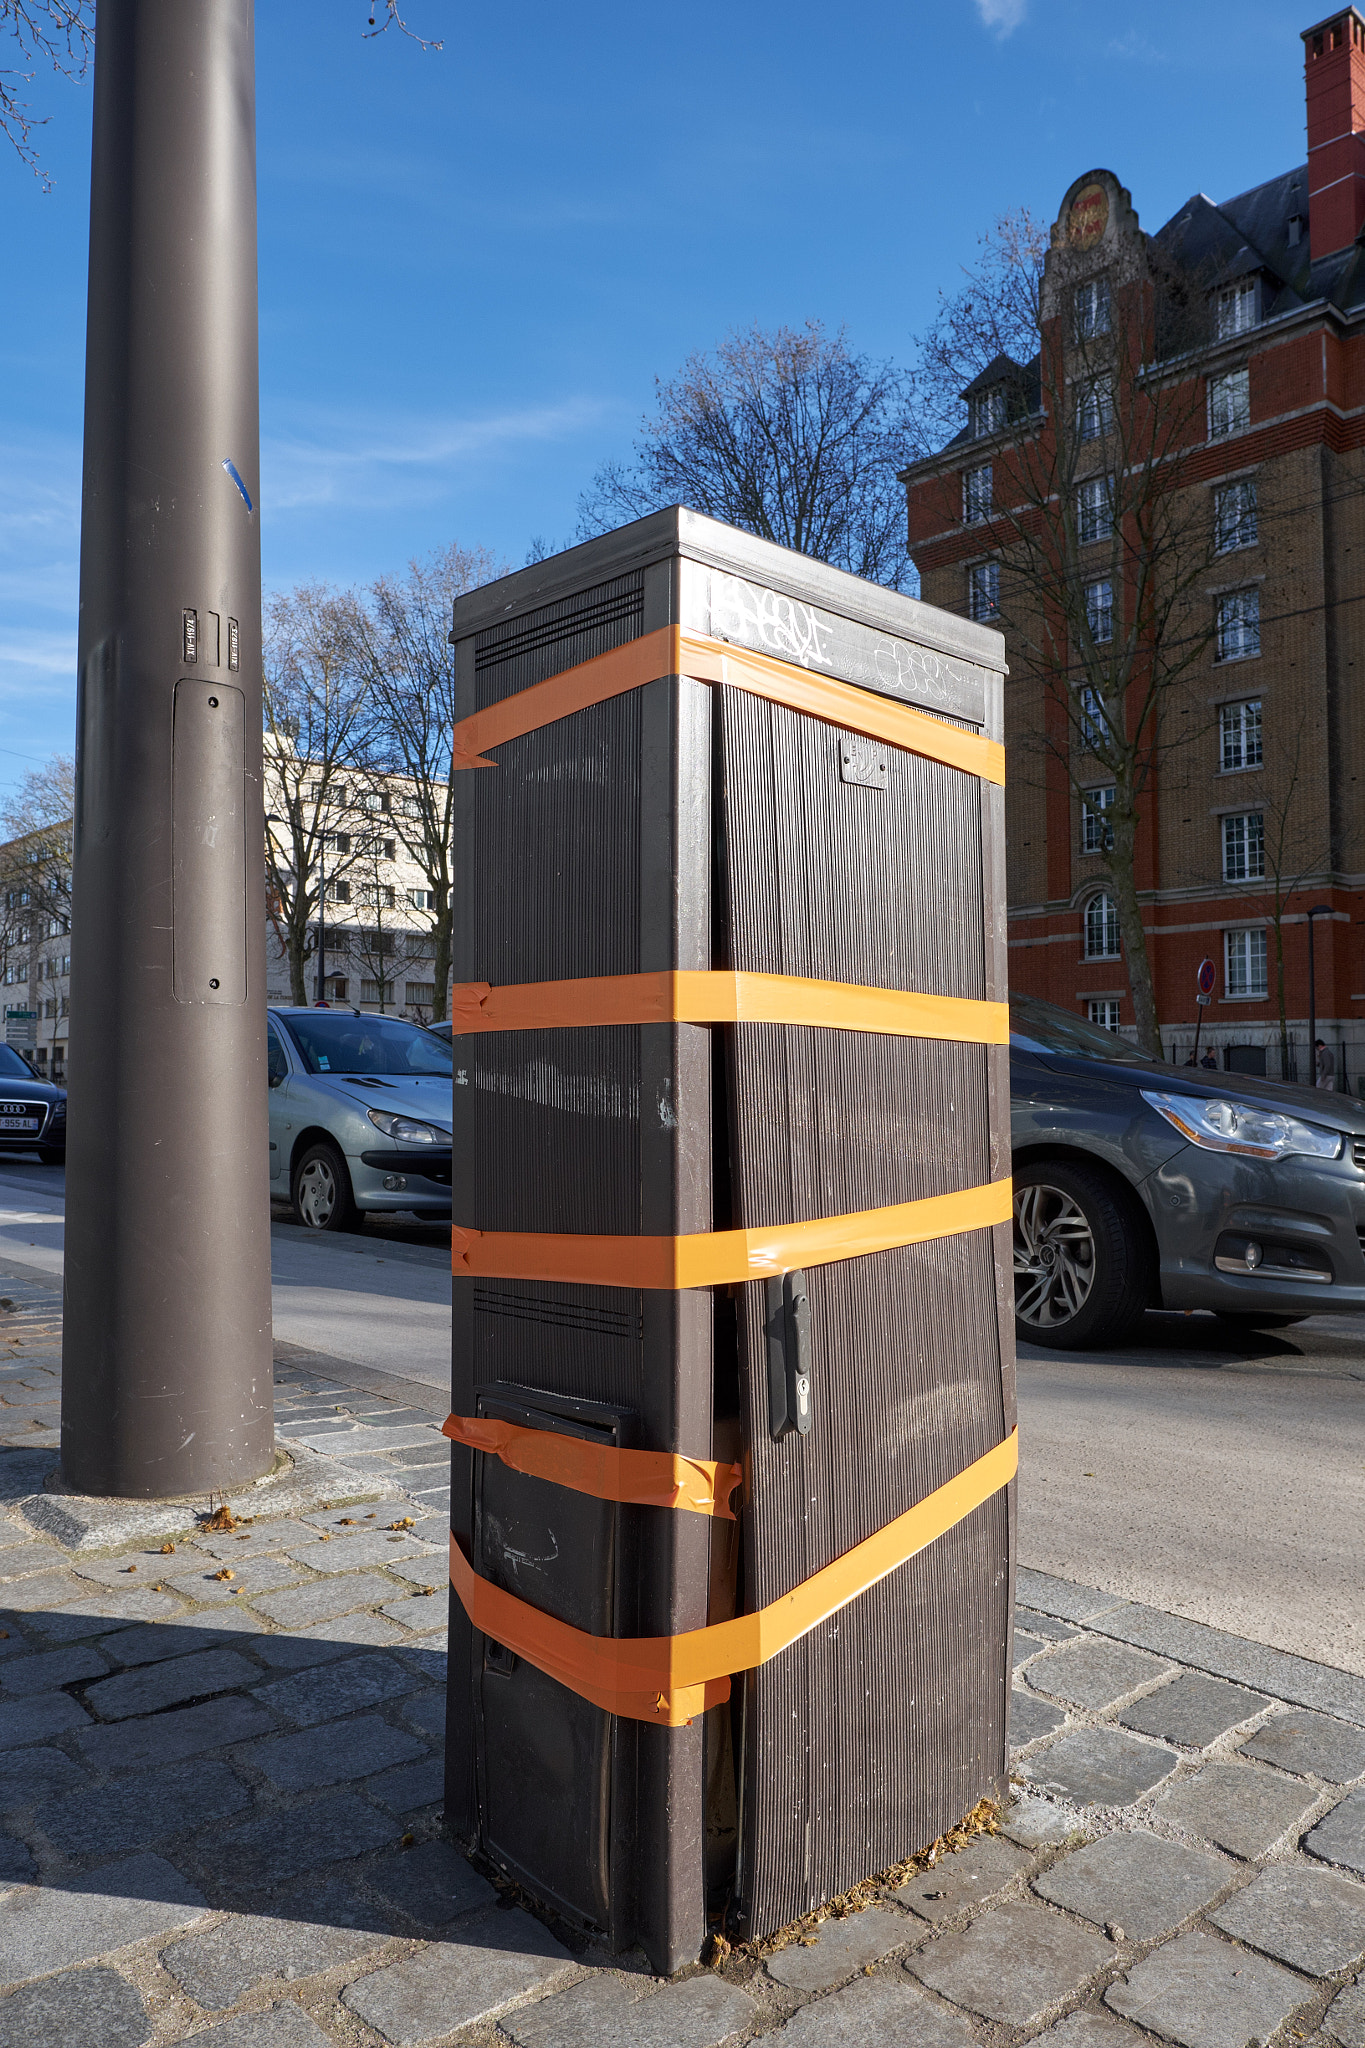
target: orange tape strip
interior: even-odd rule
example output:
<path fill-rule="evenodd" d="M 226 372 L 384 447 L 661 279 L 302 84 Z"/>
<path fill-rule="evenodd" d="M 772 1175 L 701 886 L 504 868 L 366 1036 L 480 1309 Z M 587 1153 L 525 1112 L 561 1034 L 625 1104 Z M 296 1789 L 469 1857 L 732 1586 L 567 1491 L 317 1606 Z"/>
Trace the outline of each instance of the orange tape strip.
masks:
<path fill-rule="evenodd" d="M 452 1228 L 452 1272 L 462 1276 L 509 1278 L 670 1291 L 741 1283 L 990 1226 L 1008 1220 L 1012 1213 L 1012 1183 L 1008 1178 L 956 1192 L 866 1211 L 772 1227 L 666 1237 L 567 1235 L 478 1231 L 457 1225 Z"/>
<path fill-rule="evenodd" d="M 908 1511 L 774 1603 L 755 1613 L 672 1637 L 603 1638 L 575 1629 L 478 1577 L 452 1534 L 449 1553 L 451 1582 L 474 1628 L 494 1639 L 576 1693 L 611 1713 L 676 1727 L 729 1697 L 729 1674 L 761 1666 L 952 1528 L 1016 1476 L 1018 1462 L 1018 1428 L 1004 1441 Z"/>
<path fill-rule="evenodd" d="M 734 1520 L 729 1498 L 743 1480 L 741 1465 L 709 1462 L 666 1453 L 626 1449 L 492 1418 L 472 1418 L 451 1414 L 442 1429 L 452 1441 L 497 1457 L 508 1468 L 602 1500 L 674 1509 Z"/>
<path fill-rule="evenodd" d="M 1006 754 L 1000 744 L 865 689 L 796 667 L 792 664 L 673 626 L 662 628 L 558 674 L 460 721 L 454 729 L 452 764 L 455 769 L 497 766 L 485 757 L 484 750 L 530 733 L 573 713 L 670 675 L 685 675 L 700 681 L 731 685 L 839 727 L 873 737 L 1003 786 Z"/>
<path fill-rule="evenodd" d="M 1008 1005 L 772 974 L 722 971 L 681 971 L 493 987 L 481 982 L 454 986 L 450 1012 L 456 1036 L 499 1031 L 678 1022 L 710 1024 L 769 1023 L 803 1025 L 995 1045 L 1009 1043 Z"/>

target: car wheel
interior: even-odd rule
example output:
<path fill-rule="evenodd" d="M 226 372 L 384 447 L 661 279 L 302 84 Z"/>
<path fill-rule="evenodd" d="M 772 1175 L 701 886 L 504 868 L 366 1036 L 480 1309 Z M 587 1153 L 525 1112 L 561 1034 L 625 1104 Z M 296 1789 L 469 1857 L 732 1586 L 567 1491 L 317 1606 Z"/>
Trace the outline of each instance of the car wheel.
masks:
<path fill-rule="evenodd" d="M 346 1163 L 338 1148 L 326 1140 L 307 1146 L 295 1163 L 290 1187 L 294 1216 L 305 1228 L 322 1231 L 342 1231 L 355 1228 L 360 1220 Z"/>
<path fill-rule="evenodd" d="M 1248 1331 L 1269 1331 L 1289 1327 L 1307 1319 L 1305 1315 L 1266 1313 L 1251 1311 L 1215 1311 L 1218 1320 L 1234 1329 Z"/>
<path fill-rule="evenodd" d="M 1140 1221 L 1105 1177 L 1070 1162 L 1042 1162 L 1017 1172 L 1014 1182 L 1014 1265 L 1016 1336 L 1019 1341 L 1068 1348 L 1117 1344 L 1132 1334 L 1148 1304 L 1151 1290 L 1151 1254 Z"/>

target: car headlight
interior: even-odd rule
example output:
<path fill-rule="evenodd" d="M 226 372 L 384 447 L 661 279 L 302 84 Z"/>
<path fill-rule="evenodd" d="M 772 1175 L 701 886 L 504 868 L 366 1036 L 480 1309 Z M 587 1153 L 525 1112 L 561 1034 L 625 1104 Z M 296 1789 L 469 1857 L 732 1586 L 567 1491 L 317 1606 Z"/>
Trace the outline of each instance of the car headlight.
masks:
<path fill-rule="evenodd" d="M 412 1120 L 402 1115 L 372 1108 L 367 1113 L 373 1124 L 382 1132 L 398 1143 L 432 1145 L 450 1142 L 450 1134 L 428 1124 Z"/>
<path fill-rule="evenodd" d="M 1229 1099 L 1206 1099 L 1179 1093 L 1142 1090 L 1142 1096 L 1187 1140 L 1206 1149 L 1267 1159 L 1298 1155 L 1331 1159 L 1339 1156 L 1343 1143 L 1342 1134 L 1277 1111 Z"/>

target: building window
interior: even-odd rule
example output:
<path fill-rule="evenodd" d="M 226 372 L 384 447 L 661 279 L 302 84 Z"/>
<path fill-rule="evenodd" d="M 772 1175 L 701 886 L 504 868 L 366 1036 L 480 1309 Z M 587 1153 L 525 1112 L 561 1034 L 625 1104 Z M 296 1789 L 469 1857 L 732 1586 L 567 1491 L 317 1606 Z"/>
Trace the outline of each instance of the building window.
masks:
<path fill-rule="evenodd" d="M 398 807 L 399 814 L 409 819 L 420 820 L 423 814 L 420 799 L 414 796 L 404 796 L 399 800 Z"/>
<path fill-rule="evenodd" d="M 1227 881 L 1240 881 L 1263 878 L 1265 873 L 1263 816 L 1260 812 L 1225 816 L 1223 820 L 1223 878 Z"/>
<path fill-rule="evenodd" d="M 1259 323 L 1259 288 L 1257 279 L 1249 278 L 1219 290 L 1216 295 L 1216 333 L 1218 339 L 1226 339 L 1248 331 Z"/>
<path fill-rule="evenodd" d="M 1120 953 L 1119 919 L 1116 904 L 1108 894 L 1100 893 L 1090 899 L 1085 908 L 1085 954 L 1087 958 L 1107 958 L 1118 957 Z"/>
<path fill-rule="evenodd" d="M 1258 539 L 1258 508 L 1257 485 L 1255 479 L 1241 479 L 1215 491 L 1215 546 L 1217 552 L 1222 553 L 1254 545 Z"/>
<path fill-rule="evenodd" d="M 429 911 L 434 909 L 434 891 L 427 889 L 410 889 L 408 895 L 410 904 L 415 908 Z"/>
<path fill-rule="evenodd" d="M 1005 393 L 1003 385 L 997 384 L 982 392 L 973 395 L 969 400 L 969 422 L 970 432 L 973 437 L 982 437 L 998 431 L 1005 423 Z"/>
<path fill-rule="evenodd" d="M 1086 855 L 1102 854 L 1111 850 L 1114 842 L 1112 824 L 1108 815 L 1114 803 L 1115 785 L 1090 788 L 1082 793 L 1082 853 Z"/>
<path fill-rule="evenodd" d="M 1093 1024 L 1117 1034 L 1120 1029 L 1121 1000 L 1116 998 L 1089 999 L 1087 1006 L 1089 1021 Z"/>
<path fill-rule="evenodd" d="M 1245 700 L 1224 704 L 1219 707 L 1220 764 L 1222 772 L 1232 772 L 1261 766 L 1263 762 L 1262 713 L 1261 700 Z"/>
<path fill-rule="evenodd" d="M 1106 276 L 1099 276 L 1076 286 L 1073 303 L 1075 340 L 1081 341 L 1109 334 L 1111 330 L 1111 305 L 1109 281 Z"/>
<path fill-rule="evenodd" d="M 1114 423 L 1112 382 L 1107 377 L 1092 380 L 1080 386 L 1077 392 L 1077 435 L 1082 442 L 1102 437 L 1111 431 Z"/>
<path fill-rule="evenodd" d="M 1110 726 L 1100 690 L 1096 686 L 1086 685 L 1079 691 L 1081 744 L 1085 750 L 1093 752 L 1103 749 L 1110 737 Z"/>
<path fill-rule="evenodd" d="M 1087 479 L 1077 489 L 1077 510 L 1078 538 L 1082 545 L 1109 538 L 1113 529 L 1113 513 L 1111 480 L 1105 476 Z"/>
<path fill-rule="evenodd" d="M 326 896 L 328 902 L 338 904 L 349 904 L 351 896 L 350 880 L 341 879 L 326 884 Z"/>
<path fill-rule="evenodd" d="M 1088 628 L 1093 641 L 1098 644 L 1108 644 L 1113 638 L 1113 598 L 1112 585 L 1108 579 L 1097 581 L 1086 586 L 1085 597 Z"/>
<path fill-rule="evenodd" d="M 393 999 L 393 984 L 389 981 L 361 978 L 361 1002 L 382 1003 L 391 1003 Z"/>
<path fill-rule="evenodd" d="M 1209 436 L 1217 438 L 1244 431 L 1250 426 L 1249 389 L 1249 374 L 1246 367 L 1209 380 L 1208 389 Z"/>
<path fill-rule="evenodd" d="M 1263 997 L 1268 993 L 1266 931 L 1262 928 L 1251 930 L 1230 930 L 1225 933 L 1225 989 L 1229 997 Z"/>
<path fill-rule="evenodd" d="M 354 801 L 356 808 L 375 814 L 388 813 L 391 808 L 391 799 L 389 795 L 376 790 L 362 789 L 357 791 Z"/>
<path fill-rule="evenodd" d="M 405 1002 L 409 1005 L 430 1005 L 434 1003 L 435 991 L 435 982 L 424 982 L 407 981 L 405 985 Z"/>
<path fill-rule="evenodd" d="M 969 570 L 969 614 L 974 621 L 982 622 L 997 618 L 999 610 L 999 563 L 991 562 L 976 565 Z"/>
<path fill-rule="evenodd" d="M 364 906 L 377 909 L 390 909 L 395 907 L 395 890 L 393 886 L 368 884 L 362 886 L 359 892 L 359 900 Z"/>
<path fill-rule="evenodd" d="M 992 465 L 984 464 L 965 472 L 963 476 L 963 516 L 966 523 L 978 523 L 990 518 L 993 507 Z"/>
<path fill-rule="evenodd" d="M 1221 662 L 1256 657 L 1261 653 L 1260 630 L 1259 588 L 1253 588 L 1225 594 L 1217 600 L 1215 659 Z"/>
<path fill-rule="evenodd" d="M 351 835 L 347 833 L 325 834 L 325 844 L 330 851 L 342 854 L 350 854 L 352 846 Z"/>

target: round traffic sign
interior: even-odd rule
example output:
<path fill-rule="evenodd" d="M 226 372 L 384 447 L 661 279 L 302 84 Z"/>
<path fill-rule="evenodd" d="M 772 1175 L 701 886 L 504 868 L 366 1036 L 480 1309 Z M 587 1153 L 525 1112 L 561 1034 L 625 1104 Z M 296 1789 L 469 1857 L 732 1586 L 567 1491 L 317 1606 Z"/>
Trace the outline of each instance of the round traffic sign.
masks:
<path fill-rule="evenodd" d="M 1200 991 L 1206 995 L 1211 994 L 1215 984 L 1215 966 L 1213 960 L 1206 956 L 1199 966 L 1197 979 Z"/>

